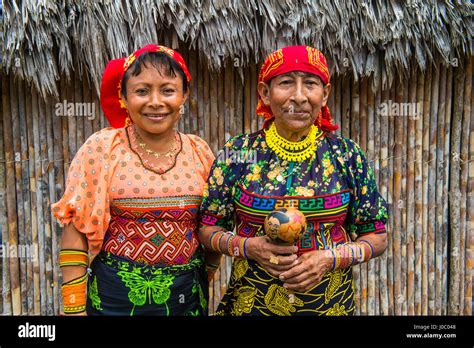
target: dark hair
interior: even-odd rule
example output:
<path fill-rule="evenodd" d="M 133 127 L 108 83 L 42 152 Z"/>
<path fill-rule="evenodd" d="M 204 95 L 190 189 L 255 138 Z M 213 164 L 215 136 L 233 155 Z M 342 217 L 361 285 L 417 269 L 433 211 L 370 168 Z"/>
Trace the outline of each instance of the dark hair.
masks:
<path fill-rule="evenodd" d="M 139 75 L 141 73 L 142 67 L 146 66 L 150 64 L 155 68 L 160 71 L 164 72 L 168 76 L 173 77 L 180 76 L 182 80 L 183 84 L 183 92 L 186 92 L 188 88 L 188 82 L 185 74 L 183 70 L 178 63 L 164 52 L 145 52 L 138 57 L 132 64 L 125 73 L 122 79 L 121 84 L 121 92 L 124 98 L 127 98 L 126 85 L 130 77 Z"/>

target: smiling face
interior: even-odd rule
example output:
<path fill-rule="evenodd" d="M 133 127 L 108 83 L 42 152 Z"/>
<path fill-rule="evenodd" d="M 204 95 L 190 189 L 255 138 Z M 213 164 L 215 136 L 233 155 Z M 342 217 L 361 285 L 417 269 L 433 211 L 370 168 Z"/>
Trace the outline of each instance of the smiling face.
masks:
<path fill-rule="evenodd" d="M 330 90 L 330 84 L 324 85 L 318 76 L 304 72 L 295 71 L 276 76 L 271 80 L 269 84 L 262 82 L 258 85 L 258 90 L 264 104 L 270 106 L 275 119 L 275 125 L 279 131 L 288 132 L 303 132 L 313 124 L 321 108 L 326 105 Z"/>
<path fill-rule="evenodd" d="M 280 223 L 278 219 L 273 217 L 270 217 L 265 220 L 265 226 L 264 226 L 266 233 L 270 238 L 274 239 L 278 238 L 278 234 L 280 226 Z"/>
<path fill-rule="evenodd" d="M 185 102 L 189 94 L 189 90 L 183 91 L 183 80 L 180 75 L 170 76 L 166 72 L 165 67 L 160 68 L 150 64 L 146 64 L 141 67 L 141 72 L 135 76 L 130 76 L 126 82 L 126 94 L 123 98 L 132 122 L 143 131 L 152 135 L 167 135 L 174 134 L 174 127 L 180 116 L 181 107 Z"/>

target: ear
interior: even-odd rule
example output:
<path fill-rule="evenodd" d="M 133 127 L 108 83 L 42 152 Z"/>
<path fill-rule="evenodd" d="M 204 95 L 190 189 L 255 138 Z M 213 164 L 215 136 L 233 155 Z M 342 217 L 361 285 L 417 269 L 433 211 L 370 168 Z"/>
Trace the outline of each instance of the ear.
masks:
<path fill-rule="evenodd" d="M 183 94 L 183 100 L 182 104 L 184 104 L 187 100 L 190 94 L 190 91 L 189 86 L 186 91 Z"/>
<path fill-rule="evenodd" d="M 269 106 L 270 104 L 270 96 L 269 98 L 270 91 L 270 87 L 267 83 L 263 82 L 260 82 L 257 87 L 259 95 L 262 100 L 264 104 L 264 105 Z"/>
<path fill-rule="evenodd" d="M 322 106 L 326 106 L 327 104 L 328 99 L 330 94 L 331 88 L 331 84 L 329 83 L 323 87 L 323 101 Z"/>
<path fill-rule="evenodd" d="M 121 94 L 121 98 L 128 110 L 128 103 L 127 99 L 123 94 L 122 92 Z"/>

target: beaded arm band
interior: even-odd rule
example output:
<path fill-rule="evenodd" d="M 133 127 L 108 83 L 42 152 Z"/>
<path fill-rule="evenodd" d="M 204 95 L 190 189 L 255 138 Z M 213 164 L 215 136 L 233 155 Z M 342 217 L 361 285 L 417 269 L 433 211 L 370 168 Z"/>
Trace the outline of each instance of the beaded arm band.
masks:
<path fill-rule="evenodd" d="M 247 255 L 246 244 L 249 237 L 244 237 L 236 236 L 232 233 L 227 231 L 220 230 L 213 232 L 210 238 L 210 248 L 215 251 L 228 255 L 232 257 L 244 258 L 248 258 Z"/>
<path fill-rule="evenodd" d="M 371 243 L 365 240 L 360 240 L 359 242 L 353 243 L 347 243 L 340 245 L 335 248 L 329 249 L 328 252 L 330 252 L 333 258 L 333 264 L 331 270 L 344 269 L 367 261 L 372 258 L 374 253 L 374 249 Z"/>
<path fill-rule="evenodd" d="M 79 266 L 88 267 L 89 261 L 89 257 L 87 252 L 82 250 L 66 249 L 62 249 L 59 254 L 59 263 L 60 267 L 73 266 Z"/>
<path fill-rule="evenodd" d="M 63 284 L 61 288 L 62 292 L 64 308 L 64 314 L 75 314 L 84 312 L 86 309 L 86 294 L 87 272 L 82 276 L 74 279 L 68 282 Z"/>
<path fill-rule="evenodd" d="M 86 308 L 86 296 L 87 272 L 82 276 L 74 279 L 62 284 L 61 287 L 65 314 L 75 314 L 84 312 Z M 82 250 L 66 249 L 62 249 L 59 254 L 59 263 L 60 267 L 79 266 L 87 268 L 89 264 L 89 257 L 87 252 Z"/>

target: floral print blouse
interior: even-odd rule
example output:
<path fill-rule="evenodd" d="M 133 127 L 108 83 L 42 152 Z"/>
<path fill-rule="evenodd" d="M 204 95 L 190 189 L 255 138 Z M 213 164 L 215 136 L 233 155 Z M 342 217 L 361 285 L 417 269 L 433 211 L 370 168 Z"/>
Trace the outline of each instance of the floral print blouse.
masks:
<path fill-rule="evenodd" d="M 253 228 L 251 233 L 241 231 L 245 224 L 238 212 L 240 206 L 245 206 L 242 200 L 242 194 L 254 196 L 251 208 L 256 208 L 262 201 L 256 202 L 255 197 L 260 198 L 266 197 L 271 198 L 294 197 L 295 201 L 282 204 L 293 204 L 300 200 L 299 207 L 303 212 L 312 210 L 303 208 L 312 204 L 320 212 L 318 220 L 323 221 L 328 220 L 332 209 L 344 206 L 344 213 L 336 220 L 345 227 L 352 240 L 363 234 L 384 232 L 388 214 L 386 202 L 379 194 L 372 170 L 361 148 L 350 139 L 323 132 L 322 136 L 317 141 L 316 155 L 309 160 L 300 163 L 288 162 L 280 159 L 266 144 L 264 130 L 255 133 L 237 136 L 229 140 L 218 154 L 203 192 L 203 202 L 201 206 L 202 221 L 203 225 L 218 225 L 232 231 L 237 223 L 237 233 L 247 236 L 262 235 L 261 227 Z M 279 203 L 267 201 L 268 205 L 275 209 Z"/>
<path fill-rule="evenodd" d="M 296 207 L 306 215 L 307 228 L 302 237 L 297 243 L 299 255 L 306 252 L 331 248 L 367 234 L 385 233 L 385 225 L 388 215 L 386 203 L 377 190 L 372 170 L 359 146 L 351 140 L 323 132 L 316 142 L 316 152 L 311 159 L 298 163 L 281 160 L 266 144 L 265 131 L 261 131 L 248 135 L 239 135 L 228 141 L 213 163 L 207 183 L 204 187 L 201 209 L 201 225 L 220 226 L 231 231 L 235 229 L 239 236 L 250 237 L 264 235 L 263 224 L 268 213 L 279 208 Z M 328 272 L 319 283 L 305 293 L 297 292 L 290 294 L 279 279 L 273 276 L 253 260 L 235 259 L 232 268 L 230 282 L 215 315 L 352 315 L 354 311 L 352 268 Z"/>

